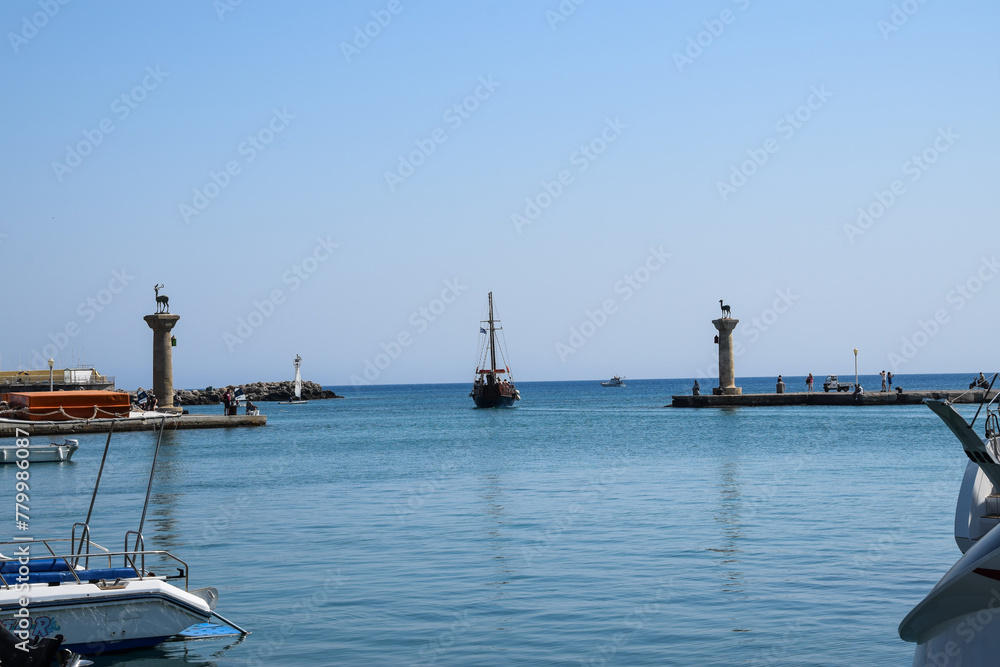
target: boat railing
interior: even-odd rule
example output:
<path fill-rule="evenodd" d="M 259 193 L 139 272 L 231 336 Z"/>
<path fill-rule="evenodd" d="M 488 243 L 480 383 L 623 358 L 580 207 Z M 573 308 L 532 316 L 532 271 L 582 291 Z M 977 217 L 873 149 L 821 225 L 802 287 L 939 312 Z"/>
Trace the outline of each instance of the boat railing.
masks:
<path fill-rule="evenodd" d="M 1000 392 L 997 392 L 986 404 L 985 432 L 987 438 L 991 438 L 1000 435 L 1000 423 L 998 423 L 998 398 L 1000 398 Z M 991 388 L 997 377 L 995 373 L 990 383 Z M 986 390 L 988 395 L 989 389 Z"/>
<path fill-rule="evenodd" d="M 125 557 L 125 566 L 130 566 L 139 571 L 145 571 L 144 540 L 142 534 L 136 531 L 128 531 L 125 535 L 125 539 L 124 550 L 126 554 L 132 553 L 137 555 L 141 554 L 139 568 L 136 565 L 134 556 L 131 560 L 127 554 Z M 130 553 L 128 544 L 130 535 L 135 535 L 134 547 Z"/>
<path fill-rule="evenodd" d="M 992 439 L 1000 434 L 1000 421 L 998 418 L 997 412 L 988 409 L 985 421 L 985 435 L 987 439 Z"/>
<path fill-rule="evenodd" d="M 88 523 L 77 522 L 73 524 L 71 531 L 70 550 L 76 555 L 72 560 L 72 567 L 76 567 L 81 557 L 84 559 L 84 568 L 89 568 L 90 552 L 90 548 L 92 544 L 90 540 L 90 531 Z M 76 531 L 78 526 L 82 527 L 78 546 L 76 535 Z M 102 546 L 102 550 L 106 551 Z"/>
<path fill-rule="evenodd" d="M 8 378 L 10 377 L 0 378 L 0 387 L 5 388 L 17 388 L 25 386 L 34 386 L 38 385 L 47 387 L 50 383 L 50 378 L 47 370 L 44 374 L 38 373 L 34 373 L 20 377 Z M 64 378 L 53 379 L 53 385 L 65 386 L 88 385 L 114 385 L 116 381 L 116 376 L 99 375 L 95 374 L 86 379 L 65 380 Z"/>
<path fill-rule="evenodd" d="M 113 552 L 100 545 L 87 540 L 76 548 L 70 543 L 69 553 L 64 553 L 57 543 L 65 543 L 73 541 L 63 538 L 41 540 L 0 542 L 0 568 L 7 563 L 16 563 L 20 566 L 26 566 L 33 561 L 54 560 L 64 559 L 67 570 L 44 570 L 48 572 L 69 572 L 77 583 L 87 583 L 80 579 L 79 574 L 90 570 L 89 561 L 97 558 L 101 563 L 107 558 L 107 568 L 112 569 L 114 559 L 122 556 L 124 567 L 135 570 L 135 578 L 142 580 L 157 576 L 144 570 L 146 556 L 154 557 L 177 564 L 179 573 L 175 575 L 163 576 L 165 580 L 184 580 L 184 590 L 189 590 L 189 568 L 186 562 L 166 550 L 127 549 L 120 552 Z M 18 547 L 22 548 L 26 545 L 31 545 L 33 549 L 43 545 L 47 553 L 27 556 L 12 556 Z M 18 572 L 0 574 L 0 589 L 11 589 L 17 582 Z M 87 549 L 86 555 L 82 557 L 87 566 L 80 568 L 75 561 L 81 559 L 81 554 L 76 552 L 78 548 Z M 143 544 L 139 534 L 136 544 L 137 547 Z M 91 548 L 101 553 L 92 553 Z"/>

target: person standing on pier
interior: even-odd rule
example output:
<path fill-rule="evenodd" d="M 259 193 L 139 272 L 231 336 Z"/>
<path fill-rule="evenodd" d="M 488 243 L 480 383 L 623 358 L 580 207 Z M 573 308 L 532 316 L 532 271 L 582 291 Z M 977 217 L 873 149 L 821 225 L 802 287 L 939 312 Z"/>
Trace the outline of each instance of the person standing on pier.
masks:
<path fill-rule="evenodd" d="M 887 371 L 887 377 L 888 389 L 891 393 L 892 389 L 892 383 L 894 376 L 894 375 L 890 370 L 888 373 Z"/>
<path fill-rule="evenodd" d="M 881 392 L 887 392 L 886 377 L 886 371 L 882 370 L 880 373 L 881 381 Z"/>
<path fill-rule="evenodd" d="M 814 382 L 814 377 L 810 372 L 806 378 L 807 392 L 813 392 Z"/>

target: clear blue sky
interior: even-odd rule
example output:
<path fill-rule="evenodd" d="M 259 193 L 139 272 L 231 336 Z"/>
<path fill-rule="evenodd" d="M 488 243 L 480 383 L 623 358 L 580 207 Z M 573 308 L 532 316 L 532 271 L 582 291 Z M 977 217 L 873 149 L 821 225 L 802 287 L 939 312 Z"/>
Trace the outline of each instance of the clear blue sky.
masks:
<path fill-rule="evenodd" d="M 141 317 L 154 310 L 152 285 L 162 282 L 177 315 L 174 375 L 178 388 L 291 378 L 293 356 L 301 354 L 306 379 L 346 385 L 366 370 L 375 383 L 471 382 L 486 292 L 493 290 L 517 380 L 700 376 L 714 373 L 713 319 L 723 298 L 739 320 L 737 376 L 853 373 L 853 348 L 858 347 L 862 373 L 996 370 L 993 336 L 1000 327 L 998 237 L 1000 7 L 986 0 L 806 3 L 787 1 L 637 2 L 266 2 L 262 0 L 155 3 L 15 0 L 2 5 L 2 178 L 5 190 L 0 246 L 6 272 L 0 367 L 30 367 L 54 351 L 60 367 L 85 359 L 129 389 L 151 382 L 151 334 Z"/>

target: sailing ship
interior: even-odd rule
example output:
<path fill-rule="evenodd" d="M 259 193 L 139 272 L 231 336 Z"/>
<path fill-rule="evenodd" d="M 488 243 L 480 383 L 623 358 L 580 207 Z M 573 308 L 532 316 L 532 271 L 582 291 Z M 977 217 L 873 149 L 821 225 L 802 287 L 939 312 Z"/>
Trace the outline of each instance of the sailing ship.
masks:
<path fill-rule="evenodd" d="M 294 381 L 294 397 L 288 401 L 279 401 L 279 404 L 304 404 L 310 402 L 307 400 L 303 400 L 301 397 L 302 384 L 300 371 L 301 361 L 302 361 L 301 357 L 297 354 L 294 363 L 295 372 Z"/>
<path fill-rule="evenodd" d="M 494 320 L 492 292 L 488 296 L 488 320 L 481 321 L 481 325 L 488 325 L 488 329 L 480 326 L 480 334 L 486 337 L 481 339 L 476 372 L 472 390 L 469 395 L 474 401 L 477 408 L 511 407 L 521 397 L 515 386 L 506 357 L 504 348 L 497 343 L 497 332 L 502 330 L 498 320 Z M 499 350 L 502 365 L 497 365 L 497 354 Z"/>

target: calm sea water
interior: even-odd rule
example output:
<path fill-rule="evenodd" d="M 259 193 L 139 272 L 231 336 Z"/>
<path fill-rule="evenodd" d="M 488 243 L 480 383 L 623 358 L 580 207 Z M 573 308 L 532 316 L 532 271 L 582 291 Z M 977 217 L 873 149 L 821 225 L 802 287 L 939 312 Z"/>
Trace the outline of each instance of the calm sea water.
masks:
<path fill-rule="evenodd" d="M 468 384 L 335 388 L 348 398 L 291 406 L 263 403 L 266 428 L 166 432 L 146 526 L 147 548 L 168 549 L 191 564 L 192 587 L 217 586 L 220 613 L 253 632 L 243 641 L 218 640 L 165 644 L 155 649 L 97 658 L 97 665 L 852 665 L 909 665 L 914 647 L 899 640 L 895 627 L 960 555 L 952 537 L 954 506 L 966 460 L 956 440 L 924 406 L 847 408 L 815 407 L 691 410 L 664 409 L 670 395 L 690 389 L 691 380 L 628 380 L 626 389 L 602 388 L 597 382 L 519 383 L 523 399 L 515 410 L 474 410 Z M 91 527 L 95 541 L 117 549 L 139 520 L 156 434 L 116 434 Z M 106 436 L 85 435 L 73 464 L 32 466 L 31 532 L 36 536 L 69 536 L 69 525 L 85 517 Z M 965 388 L 972 374 L 897 377 L 905 388 Z M 745 391 L 773 390 L 774 378 L 739 379 Z M 13 469 L 3 467 L 0 483 L 13 496 Z M 790 391 L 804 387 L 804 378 L 786 378 Z"/>

